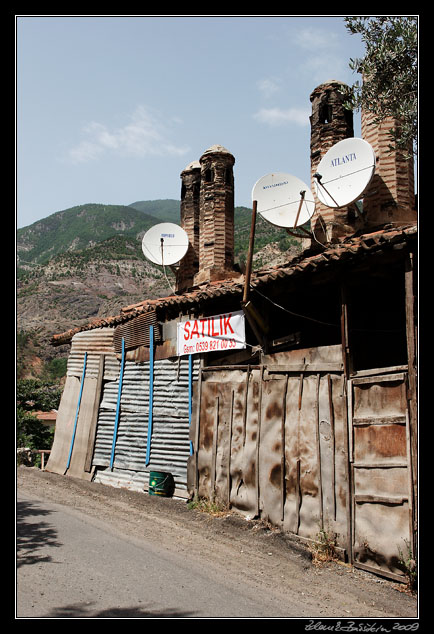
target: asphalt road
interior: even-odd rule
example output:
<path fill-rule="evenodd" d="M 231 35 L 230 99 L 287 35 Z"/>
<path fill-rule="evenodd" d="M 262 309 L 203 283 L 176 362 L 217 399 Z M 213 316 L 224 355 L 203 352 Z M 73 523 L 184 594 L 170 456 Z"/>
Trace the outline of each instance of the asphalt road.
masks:
<path fill-rule="evenodd" d="M 107 530 L 107 525 L 79 514 L 70 512 L 62 506 L 39 501 L 19 494 L 18 501 L 19 530 L 18 535 L 20 545 L 17 578 L 17 617 L 25 618 L 220 618 L 223 611 L 226 618 L 270 617 L 285 616 L 270 598 L 247 592 L 233 584 L 230 578 L 218 580 L 183 554 L 170 553 L 142 540 L 136 540 Z"/>
<path fill-rule="evenodd" d="M 297 547 L 291 538 L 257 520 L 248 520 L 231 511 L 215 516 L 189 509 L 185 500 L 162 498 L 19 466 L 17 473 L 16 538 L 17 552 L 16 619 L 78 618 L 251 619 L 296 619 L 307 624 L 314 618 L 316 627 L 330 623 L 320 619 L 395 619 L 398 626 L 418 616 L 417 598 L 401 592 L 402 588 L 396 584 L 338 562 L 315 565 L 304 548 Z"/>

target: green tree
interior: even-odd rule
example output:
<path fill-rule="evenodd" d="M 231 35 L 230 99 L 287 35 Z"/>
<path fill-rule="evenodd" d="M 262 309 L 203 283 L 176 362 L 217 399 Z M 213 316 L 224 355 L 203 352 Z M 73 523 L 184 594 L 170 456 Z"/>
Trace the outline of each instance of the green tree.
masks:
<path fill-rule="evenodd" d="M 417 132 L 417 95 L 418 63 L 418 21 L 416 16 L 357 16 L 344 18 L 347 30 L 353 34 L 360 34 L 366 48 L 365 57 L 349 60 L 352 70 L 362 75 L 362 82 L 357 82 L 347 90 L 347 105 L 355 110 L 362 108 L 374 115 L 374 124 L 379 124 L 387 117 L 392 116 L 399 122 L 396 128 L 392 130 L 390 147 L 407 152 L 411 149 L 416 154 Z"/>
<path fill-rule="evenodd" d="M 53 429 L 44 426 L 32 413 L 32 411 L 49 411 L 52 409 L 57 409 L 60 401 L 62 390 L 59 386 L 53 386 L 49 382 L 36 379 L 22 379 L 17 381 L 16 397 L 17 399 L 17 420 L 16 437 L 17 447 L 28 447 L 32 449 L 50 449 L 53 441 Z"/>

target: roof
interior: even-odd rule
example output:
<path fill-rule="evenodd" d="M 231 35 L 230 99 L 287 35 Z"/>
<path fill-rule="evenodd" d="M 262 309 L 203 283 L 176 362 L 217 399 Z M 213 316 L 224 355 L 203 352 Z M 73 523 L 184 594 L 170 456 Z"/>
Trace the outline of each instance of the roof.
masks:
<path fill-rule="evenodd" d="M 278 266 L 267 267 L 252 273 L 251 287 L 262 287 L 281 279 L 324 270 L 342 262 L 348 263 L 366 255 L 382 252 L 386 249 L 400 249 L 407 244 L 414 241 L 417 235 L 417 224 L 411 224 L 404 227 L 394 228 L 386 228 L 363 235 L 350 237 L 337 244 L 331 245 L 320 252 L 310 255 L 305 252 Z M 105 327 L 114 327 L 146 312 L 158 311 L 160 318 L 164 318 L 164 314 L 176 309 L 177 313 L 187 312 L 200 304 L 222 297 L 234 296 L 241 300 L 244 288 L 244 275 L 235 278 L 206 283 L 180 295 L 172 295 L 155 299 L 147 299 L 141 302 L 124 307 L 117 316 L 97 319 L 87 324 L 53 336 L 51 341 L 52 345 L 62 345 L 70 342 L 75 334 L 82 331 Z"/>

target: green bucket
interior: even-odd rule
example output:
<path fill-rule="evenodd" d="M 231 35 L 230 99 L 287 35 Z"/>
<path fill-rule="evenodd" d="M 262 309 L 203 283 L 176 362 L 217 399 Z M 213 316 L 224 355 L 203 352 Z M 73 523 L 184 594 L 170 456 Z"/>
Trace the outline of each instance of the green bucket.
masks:
<path fill-rule="evenodd" d="M 171 473 L 151 471 L 149 475 L 149 495 L 157 495 L 165 497 L 171 497 L 174 492 L 175 486 L 173 477 Z"/>

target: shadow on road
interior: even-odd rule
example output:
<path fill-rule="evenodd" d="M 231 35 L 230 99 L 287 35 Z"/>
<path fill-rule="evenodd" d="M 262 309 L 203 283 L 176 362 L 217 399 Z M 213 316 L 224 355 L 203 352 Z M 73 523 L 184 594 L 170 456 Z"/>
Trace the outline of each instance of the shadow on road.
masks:
<path fill-rule="evenodd" d="M 57 608 L 54 609 L 43 618 L 139 618 L 190 618 L 194 617 L 194 613 L 185 611 L 179 611 L 174 609 L 158 610 L 152 610 L 140 607 L 108 608 L 95 612 L 92 608 L 92 604 L 75 604 Z"/>
<path fill-rule="evenodd" d="M 61 543 L 57 541 L 57 532 L 48 522 L 42 521 L 32 521 L 32 518 L 49 515 L 51 512 L 44 509 L 28 501 L 18 501 L 16 508 L 17 527 L 16 532 L 17 556 L 17 567 L 43 562 L 48 562 L 53 560 L 50 556 L 38 554 L 39 549 L 46 546 L 57 547 L 61 546 Z"/>

